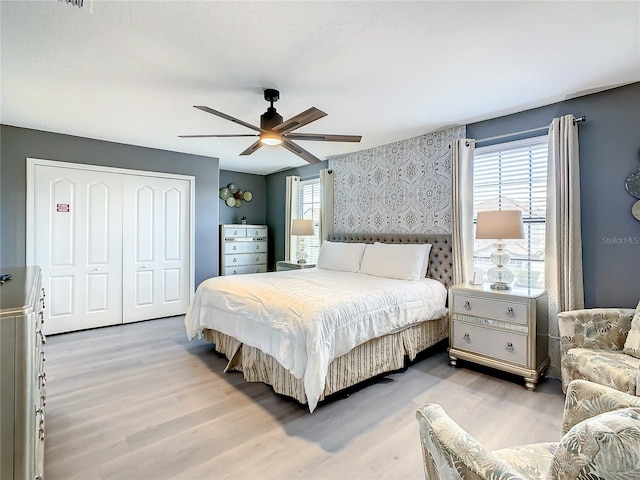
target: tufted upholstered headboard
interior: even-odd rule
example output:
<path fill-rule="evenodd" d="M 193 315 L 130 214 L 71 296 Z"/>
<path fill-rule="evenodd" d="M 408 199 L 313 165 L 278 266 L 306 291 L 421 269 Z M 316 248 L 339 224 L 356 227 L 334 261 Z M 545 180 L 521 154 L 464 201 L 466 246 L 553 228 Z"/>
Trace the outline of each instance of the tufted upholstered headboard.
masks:
<path fill-rule="evenodd" d="M 340 242 L 352 242 L 372 243 L 376 242 L 387 243 L 430 243 L 432 246 L 430 253 L 429 265 L 426 276 L 438 280 L 444 284 L 447 289 L 451 286 L 452 282 L 453 261 L 452 254 L 451 235 L 445 234 L 396 234 L 342 233 L 334 233 L 329 236 L 329 241 Z"/>

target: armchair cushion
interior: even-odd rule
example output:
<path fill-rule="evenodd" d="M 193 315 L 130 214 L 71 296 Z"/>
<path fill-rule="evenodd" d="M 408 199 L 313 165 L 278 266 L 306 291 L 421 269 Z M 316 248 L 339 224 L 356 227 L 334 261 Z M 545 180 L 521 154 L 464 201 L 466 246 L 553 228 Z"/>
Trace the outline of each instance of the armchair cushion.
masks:
<path fill-rule="evenodd" d="M 638 377 L 640 373 L 640 359 L 615 351 L 581 348 L 573 348 L 567 352 L 562 360 L 562 368 L 565 373 L 567 382 L 576 379 L 585 379 L 636 396 L 638 385 Z"/>
<path fill-rule="evenodd" d="M 633 396 L 599 384 L 584 380 L 574 380 L 569 385 L 566 396 L 563 414 L 562 435 L 564 435 L 574 426 L 584 420 L 611 411 L 632 407 L 640 407 L 640 397 Z"/>
<path fill-rule="evenodd" d="M 559 445 L 557 442 L 548 442 L 514 447 L 498 450 L 493 452 L 497 458 L 518 472 L 521 478 L 539 480 L 546 479 L 549 468 Z"/>
<path fill-rule="evenodd" d="M 559 478 L 584 479 L 612 478 L 623 479 L 640 478 L 640 408 L 634 407 L 604 413 L 576 424 L 562 439 L 553 460 L 548 478 L 553 479 Z"/>
<path fill-rule="evenodd" d="M 640 302 L 639 302 L 632 320 L 631 327 L 624 345 L 623 352 L 629 355 L 631 355 L 637 358 L 640 358 Z"/>

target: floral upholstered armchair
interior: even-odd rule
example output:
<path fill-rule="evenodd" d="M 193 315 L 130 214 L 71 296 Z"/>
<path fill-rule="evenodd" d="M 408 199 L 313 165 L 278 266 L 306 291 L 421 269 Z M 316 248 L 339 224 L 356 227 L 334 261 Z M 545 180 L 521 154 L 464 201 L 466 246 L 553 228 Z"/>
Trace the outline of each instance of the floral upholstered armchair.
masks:
<path fill-rule="evenodd" d="M 584 379 L 607 386 L 640 397 L 640 303 L 637 309 L 595 308 L 561 312 L 558 316 L 558 325 L 560 334 L 561 368 L 563 387 L 564 392 L 570 381 L 576 379 Z"/>
<path fill-rule="evenodd" d="M 569 385 L 565 402 L 562 429 L 562 438 L 560 442 L 535 444 L 490 451 L 480 444 L 448 416 L 440 406 L 433 404 L 424 405 L 417 412 L 424 463 L 425 478 L 432 480 L 509 480 L 532 479 L 574 479 L 585 480 L 613 478 L 620 479 L 640 478 L 640 398 L 584 380 L 575 380 Z"/>

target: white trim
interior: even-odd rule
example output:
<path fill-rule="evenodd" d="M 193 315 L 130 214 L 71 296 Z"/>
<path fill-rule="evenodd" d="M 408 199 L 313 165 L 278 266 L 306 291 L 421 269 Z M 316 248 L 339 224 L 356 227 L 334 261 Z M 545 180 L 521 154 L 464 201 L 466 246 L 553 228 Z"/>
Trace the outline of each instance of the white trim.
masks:
<path fill-rule="evenodd" d="M 63 168 L 129 175 L 164 178 L 188 181 L 190 188 L 189 222 L 190 244 L 189 260 L 190 270 L 189 286 L 190 292 L 190 300 L 192 300 L 195 293 L 195 227 L 194 223 L 195 203 L 195 176 L 180 174 L 139 170 L 105 166 L 84 164 L 70 162 L 49 160 L 27 157 L 26 228 L 26 265 L 33 264 L 35 256 L 34 248 L 35 244 L 34 231 L 34 179 L 36 166 L 49 166 Z"/>
<path fill-rule="evenodd" d="M 546 145 L 548 141 L 548 134 L 544 132 L 544 134 L 517 140 L 505 142 L 497 143 L 491 145 L 476 147 L 475 150 L 476 154 L 484 154 L 507 149 L 513 149 L 521 147 L 526 147 L 534 145 L 542 144 Z"/>

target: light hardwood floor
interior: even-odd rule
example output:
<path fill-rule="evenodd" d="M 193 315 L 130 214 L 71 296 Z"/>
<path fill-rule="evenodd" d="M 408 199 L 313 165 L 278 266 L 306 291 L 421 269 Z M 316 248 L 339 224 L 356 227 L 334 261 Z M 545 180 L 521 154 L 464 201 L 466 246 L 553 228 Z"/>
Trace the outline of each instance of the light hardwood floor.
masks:
<path fill-rule="evenodd" d="M 531 394 L 516 377 L 498 378 L 478 369 L 448 367 L 446 352 L 440 348 L 400 373 L 392 373 L 346 397 L 324 403 L 311 415 L 305 407 L 276 395 L 267 385 L 246 383 L 240 373 L 222 373 L 226 363 L 205 341 L 187 342 L 182 317 L 169 318 L 49 337 L 46 347 L 47 405 L 45 479 L 74 479 L 424 479 L 415 410 L 424 403 L 438 403 L 472 435 L 491 449 L 559 439 L 564 398 L 558 380 L 547 379 Z"/>

